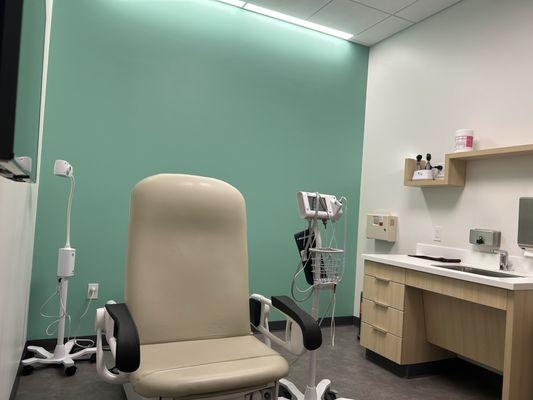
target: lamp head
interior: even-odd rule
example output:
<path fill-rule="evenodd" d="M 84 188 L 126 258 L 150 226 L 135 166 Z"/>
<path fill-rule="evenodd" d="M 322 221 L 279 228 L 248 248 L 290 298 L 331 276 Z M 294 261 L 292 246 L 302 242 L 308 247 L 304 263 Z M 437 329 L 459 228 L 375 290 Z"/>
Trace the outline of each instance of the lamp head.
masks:
<path fill-rule="evenodd" d="M 54 175 L 62 177 L 72 177 L 73 175 L 73 167 L 67 161 L 63 160 L 56 160 L 54 166 Z"/>

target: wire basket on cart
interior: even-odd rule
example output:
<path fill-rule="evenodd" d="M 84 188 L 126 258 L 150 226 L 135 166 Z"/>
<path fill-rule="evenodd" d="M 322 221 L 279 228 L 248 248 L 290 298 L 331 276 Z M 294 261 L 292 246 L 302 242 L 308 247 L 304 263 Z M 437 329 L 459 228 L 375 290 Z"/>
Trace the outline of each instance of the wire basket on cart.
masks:
<path fill-rule="evenodd" d="M 345 259 L 344 254 L 344 250 L 335 248 L 310 248 L 309 250 L 312 259 L 314 283 L 317 284 L 339 283 L 341 281 L 344 270 L 344 263 Z"/>

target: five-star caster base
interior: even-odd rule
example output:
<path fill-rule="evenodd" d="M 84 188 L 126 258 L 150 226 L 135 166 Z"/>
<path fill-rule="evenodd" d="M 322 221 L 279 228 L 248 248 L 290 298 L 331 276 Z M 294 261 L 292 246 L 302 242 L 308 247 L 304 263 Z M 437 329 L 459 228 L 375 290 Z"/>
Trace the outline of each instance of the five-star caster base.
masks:
<path fill-rule="evenodd" d="M 65 375 L 70 376 L 74 375 L 77 369 L 73 362 L 76 360 L 93 360 L 96 351 L 96 347 L 84 348 L 74 353 L 71 353 L 76 341 L 73 339 L 67 342 L 63 345 L 56 345 L 53 353 L 50 352 L 41 347 L 33 346 L 28 346 L 27 351 L 34 353 L 34 357 L 28 358 L 22 361 L 22 375 L 30 375 L 33 371 L 34 365 L 39 365 L 62 364 L 65 369 Z"/>
<path fill-rule="evenodd" d="M 331 381 L 327 379 L 321 380 L 315 388 L 313 388 L 308 386 L 305 393 L 303 393 L 291 382 L 285 379 L 281 379 L 279 382 L 279 388 L 278 399 L 281 400 L 285 399 L 290 400 L 350 400 L 343 398 L 337 398 L 336 392 L 330 389 Z"/>

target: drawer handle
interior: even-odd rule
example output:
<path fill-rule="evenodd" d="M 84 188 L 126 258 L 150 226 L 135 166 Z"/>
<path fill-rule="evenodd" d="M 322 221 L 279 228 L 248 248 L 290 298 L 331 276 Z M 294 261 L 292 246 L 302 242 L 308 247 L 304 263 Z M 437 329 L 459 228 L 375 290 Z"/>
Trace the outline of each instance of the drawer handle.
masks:
<path fill-rule="evenodd" d="M 376 326 L 372 326 L 373 330 L 382 334 L 387 334 L 388 332 L 384 329 Z"/>
<path fill-rule="evenodd" d="M 379 281 L 382 282 L 387 283 L 387 284 L 391 282 L 391 280 L 389 279 L 384 278 L 375 276 L 374 278 Z"/>
<path fill-rule="evenodd" d="M 389 308 L 390 306 L 384 303 L 382 303 L 378 301 L 374 301 L 375 304 L 380 307 L 385 308 Z"/>

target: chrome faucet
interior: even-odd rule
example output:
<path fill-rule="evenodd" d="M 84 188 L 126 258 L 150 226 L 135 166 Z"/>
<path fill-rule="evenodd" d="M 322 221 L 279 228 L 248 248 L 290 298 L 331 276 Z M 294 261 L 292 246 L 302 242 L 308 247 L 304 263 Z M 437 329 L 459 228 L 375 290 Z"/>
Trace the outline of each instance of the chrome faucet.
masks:
<path fill-rule="evenodd" d="M 509 262 L 509 254 L 506 250 L 498 249 L 493 251 L 495 254 L 499 254 L 499 266 L 500 270 L 506 271 L 510 271 L 511 269 L 511 265 Z"/>

